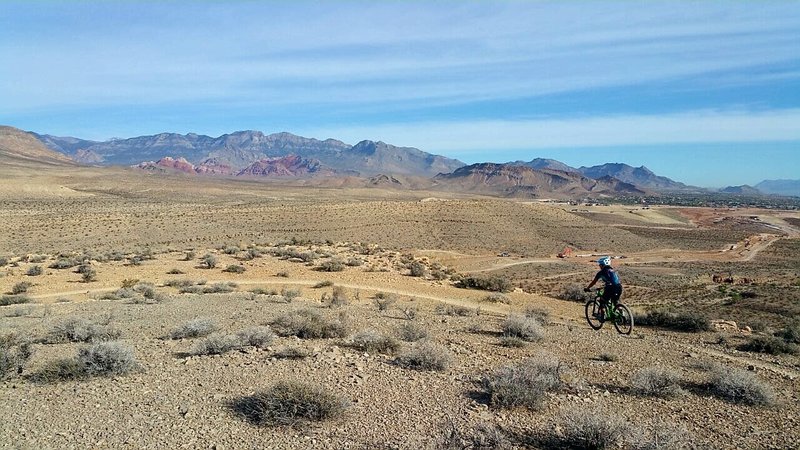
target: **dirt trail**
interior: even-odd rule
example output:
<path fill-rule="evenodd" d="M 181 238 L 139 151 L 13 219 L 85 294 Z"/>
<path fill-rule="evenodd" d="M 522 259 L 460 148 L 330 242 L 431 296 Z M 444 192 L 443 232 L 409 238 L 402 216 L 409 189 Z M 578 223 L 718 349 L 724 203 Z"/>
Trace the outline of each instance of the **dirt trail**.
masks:
<path fill-rule="evenodd" d="M 792 380 L 800 378 L 800 371 L 791 368 L 752 358 L 745 356 L 738 356 L 732 355 L 719 351 L 706 348 L 683 343 L 675 343 L 689 352 L 693 352 L 702 353 L 713 357 L 725 359 L 729 361 L 736 362 L 742 365 L 756 367 L 764 370 L 768 370 Z"/>

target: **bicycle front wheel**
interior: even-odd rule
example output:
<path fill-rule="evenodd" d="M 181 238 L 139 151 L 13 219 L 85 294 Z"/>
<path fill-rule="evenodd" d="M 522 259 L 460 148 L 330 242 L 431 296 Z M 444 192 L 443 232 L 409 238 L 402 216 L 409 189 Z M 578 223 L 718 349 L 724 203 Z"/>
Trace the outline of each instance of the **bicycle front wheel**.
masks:
<path fill-rule="evenodd" d="M 585 308 L 585 314 L 587 321 L 591 328 L 595 330 L 599 330 L 603 325 L 603 321 L 601 315 L 601 308 L 599 302 L 596 300 L 591 300 L 586 303 Z"/>
<path fill-rule="evenodd" d="M 634 320 L 630 310 L 624 305 L 618 304 L 615 309 L 615 315 L 614 326 L 619 333 L 627 335 L 630 335 L 633 329 L 634 325 Z"/>

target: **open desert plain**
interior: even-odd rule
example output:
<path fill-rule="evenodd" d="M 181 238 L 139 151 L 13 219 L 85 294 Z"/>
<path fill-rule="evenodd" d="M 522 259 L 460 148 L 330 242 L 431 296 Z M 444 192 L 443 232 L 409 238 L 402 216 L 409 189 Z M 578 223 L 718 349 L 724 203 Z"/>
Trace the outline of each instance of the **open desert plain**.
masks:
<path fill-rule="evenodd" d="M 623 448 L 628 449 L 797 448 L 800 436 L 800 211 L 779 209 L 568 203 L 501 197 L 436 189 L 203 177 L 79 165 L 48 150 L 26 133 L 3 127 L 0 172 L 0 447 L 27 449 L 108 448 L 349 448 L 356 449 Z M 623 303 L 632 309 L 635 324 L 631 334 L 619 334 L 611 322 L 594 331 L 585 318 L 586 286 L 595 274 L 600 255 L 610 255 L 624 285 Z"/>

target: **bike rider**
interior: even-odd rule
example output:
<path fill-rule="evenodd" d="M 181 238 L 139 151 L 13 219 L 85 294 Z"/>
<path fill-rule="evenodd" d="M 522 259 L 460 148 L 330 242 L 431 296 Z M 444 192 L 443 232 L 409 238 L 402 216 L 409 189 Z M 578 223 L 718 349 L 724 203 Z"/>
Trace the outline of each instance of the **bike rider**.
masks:
<path fill-rule="evenodd" d="M 588 292 L 601 278 L 605 284 L 601 305 L 601 310 L 603 313 L 610 300 L 614 304 L 618 303 L 622 293 L 622 286 L 618 274 L 611 266 L 611 258 L 606 255 L 596 260 L 600 268 L 593 280 L 583 291 Z"/>

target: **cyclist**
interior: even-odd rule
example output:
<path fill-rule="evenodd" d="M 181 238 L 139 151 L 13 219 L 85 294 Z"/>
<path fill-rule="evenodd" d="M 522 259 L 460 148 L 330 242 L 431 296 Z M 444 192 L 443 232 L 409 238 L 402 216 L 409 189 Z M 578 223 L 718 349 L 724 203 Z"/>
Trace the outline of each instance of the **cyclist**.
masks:
<path fill-rule="evenodd" d="M 601 302 L 601 314 L 604 314 L 605 308 L 611 300 L 612 304 L 618 303 L 622 293 L 622 286 L 618 275 L 615 270 L 611 267 L 611 258 L 607 256 L 603 256 L 597 260 L 600 269 L 597 273 L 593 280 L 583 291 L 588 292 L 601 278 L 605 285 Z"/>

